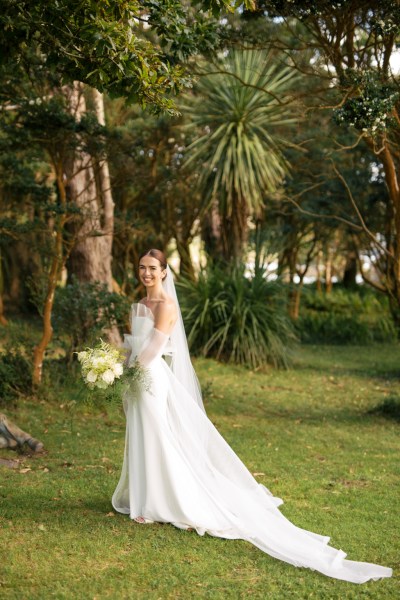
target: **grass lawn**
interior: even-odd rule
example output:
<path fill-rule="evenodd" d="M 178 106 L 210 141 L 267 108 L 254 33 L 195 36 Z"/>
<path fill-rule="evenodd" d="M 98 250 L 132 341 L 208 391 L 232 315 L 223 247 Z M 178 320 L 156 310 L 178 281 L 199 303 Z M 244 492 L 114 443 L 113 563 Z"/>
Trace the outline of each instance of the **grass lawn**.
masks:
<path fill-rule="evenodd" d="M 92 408 L 72 405 L 78 385 L 54 374 L 52 387 L 42 398 L 21 400 L 17 409 L 3 409 L 17 424 L 45 443 L 46 453 L 40 456 L 18 455 L 11 451 L 2 451 L 0 457 L 12 461 L 12 468 L 0 464 L 0 598 L 5 599 L 185 599 L 194 598 L 231 599 L 364 599 L 399 598 L 399 519 L 400 481 L 399 475 L 400 423 L 367 412 L 390 396 L 400 398 L 400 346 L 368 347 L 300 347 L 291 371 L 250 372 L 240 367 L 224 366 L 210 360 L 197 360 L 195 365 L 204 390 L 209 417 L 260 482 L 285 501 L 281 511 L 298 526 L 330 536 L 332 545 L 347 551 L 349 559 L 373 562 L 394 568 L 394 578 L 360 585 L 334 580 L 306 569 L 299 569 L 271 558 L 246 542 L 223 540 L 178 530 L 169 525 L 139 525 L 112 511 L 110 499 L 119 477 L 125 430 L 122 407 Z"/>

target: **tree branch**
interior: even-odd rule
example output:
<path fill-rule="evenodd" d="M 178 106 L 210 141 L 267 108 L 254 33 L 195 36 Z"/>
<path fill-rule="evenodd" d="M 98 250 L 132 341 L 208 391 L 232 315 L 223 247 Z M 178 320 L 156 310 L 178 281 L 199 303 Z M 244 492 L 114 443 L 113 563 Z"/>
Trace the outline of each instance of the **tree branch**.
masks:
<path fill-rule="evenodd" d="M 331 159 L 333 169 L 339 179 L 342 183 L 346 190 L 351 203 L 359 219 L 361 224 L 361 228 L 368 236 L 386 255 L 395 260 L 395 258 L 392 253 L 387 250 L 379 241 L 376 237 L 371 231 L 366 224 L 358 207 L 355 201 L 352 193 L 347 183 L 344 178 L 341 174 L 336 167 L 333 160 Z"/>

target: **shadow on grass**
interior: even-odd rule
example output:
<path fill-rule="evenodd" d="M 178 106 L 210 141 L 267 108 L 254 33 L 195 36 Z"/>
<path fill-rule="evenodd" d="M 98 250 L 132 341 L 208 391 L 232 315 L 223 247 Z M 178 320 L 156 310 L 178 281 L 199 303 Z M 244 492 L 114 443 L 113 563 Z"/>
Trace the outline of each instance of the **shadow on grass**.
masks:
<path fill-rule="evenodd" d="M 400 422 L 400 418 L 398 414 L 390 414 L 390 408 L 385 402 L 373 409 L 366 411 L 347 408 L 340 410 L 333 408 L 330 410 L 325 407 L 319 411 L 311 411 L 307 412 L 303 410 L 290 409 L 290 410 L 275 411 L 270 409 L 259 409 L 263 417 L 269 419 L 282 419 L 299 423 L 318 424 L 325 422 L 332 422 L 351 425 L 369 425 L 374 422 L 379 423 L 382 417 Z"/>
<path fill-rule="evenodd" d="M 387 398 L 382 402 L 368 411 L 367 414 L 370 415 L 375 415 L 389 419 L 400 423 L 400 397 L 391 396 Z"/>
<path fill-rule="evenodd" d="M 258 405 L 252 404 L 249 411 L 238 403 L 231 405 L 230 409 L 213 407 L 210 420 L 218 420 L 222 417 L 227 417 L 239 422 L 241 418 L 246 418 L 251 420 L 258 419 L 261 423 L 266 420 L 270 422 L 285 421 L 284 428 L 291 423 L 318 424 L 331 422 L 348 425 L 368 426 L 381 423 L 383 418 L 400 423 L 400 399 L 389 398 L 372 409 L 365 410 L 365 407 L 357 407 L 350 405 L 341 407 L 322 405 L 318 408 L 314 405 L 283 408 L 259 403 Z"/>
<path fill-rule="evenodd" d="M 368 346 L 348 346 L 336 347 L 324 345 L 302 346 L 296 356 L 293 367 L 295 371 L 324 372 L 339 375 L 370 377 L 389 380 L 400 379 L 400 368 L 399 364 L 400 348 L 399 344 L 384 345 L 375 344 Z"/>
<path fill-rule="evenodd" d="M 54 500 L 38 490 L 27 490 L 19 489 L 12 497 L 0 499 L 0 511 L 3 518 L 12 522 L 17 521 L 21 526 L 21 522 L 34 527 L 43 524 L 50 529 L 62 529 L 65 533 L 69 531 L 76 531 L 77 526 L 81 532 L 91 533 L 94 529 L 114 526 L 118 521 L 111 517 L 110 513 L 114 513 L 111 503 L 111 499 L 108 495 L 91 498 L 65 498 Z"/>
<path fill-rule="evenodd" d="M 389 369 L 379 368 L 375 365 L 371 366 L 367 365 L 354 366 L 333 364 L 325 365 L 317 364 L 297 363 L 295 366 L 294 371 L 298 371 L 315 372 L 320 374 L 323 373 L 338 376 L 336 377 L 347 376 L 354 376 L 372 379 L 379 381 L 385 380 L 389 381 L 394 380 L 400 380 L 400 367 L 398 366 Z"/>

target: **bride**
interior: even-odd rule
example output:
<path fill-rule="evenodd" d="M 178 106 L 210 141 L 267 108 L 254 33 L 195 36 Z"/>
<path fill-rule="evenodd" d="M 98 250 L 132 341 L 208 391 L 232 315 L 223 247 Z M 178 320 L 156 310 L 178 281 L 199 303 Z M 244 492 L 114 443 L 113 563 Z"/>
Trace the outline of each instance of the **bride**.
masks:
<path fill-rule="evenodd" d="M 126 419 L 126 435 L 124 457 L 121 476 L 112 498 L 113 508 L 140 523 L 161 522 L 222 538 L 247 540 L 269 555 L 299 567 L 307 567 L 331 577 L 357 583 L 391 576 L 393 570 L 378 565 L 347 560 L 344 552 L 328 545 L 329 538 L 297 527 L 284 517 L 278 507 L 283 501 L 273 496 L 266 487 L 258 483 L 206 416 L 197 379 L 190 360 L 182 319 L 171 272 L 161 251 L 150 250 L 140 257 L 139 264 L 140 279 L 146 288 L 147 296 L 132 307 L 131 321 L 132 335 L 126 335 L 124 345 L 128 352 L 128 365 L 136 359 L 147 368 L 151 377 L 151 388 L 136 395 L 132 392 L 125 393 L 123 403 Z"/>

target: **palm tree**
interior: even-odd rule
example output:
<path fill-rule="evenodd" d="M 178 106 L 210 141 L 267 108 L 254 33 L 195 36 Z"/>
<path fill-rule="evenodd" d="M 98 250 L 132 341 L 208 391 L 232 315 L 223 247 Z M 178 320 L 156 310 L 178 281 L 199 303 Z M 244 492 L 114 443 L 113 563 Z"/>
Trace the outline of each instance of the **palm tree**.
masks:
<path fill-rule="evenodd" d="M 203 196 L 205 217 L 209 219 L 213 213 L 219 223 L 220 237 L 220 250 L 223 259 L 239 262 L 242 257 L 248 233 L 248 218 L 260 216 L 266 194 L 276 191 L 288 171 L 288 164 L 282 152 L 285 142 L 280 135 L 280 128 L 296 121 L 293 105 L 290 105 L 289 90 L 294 82 L 294 71 L 289 67 L 280 65 L 270 52 L 252 50 L 232 51 L 214 70 L 209 64 L 195 88 L 195 96 L 184 102 L 184 111 L 190 116 L 190 127 L 201 133 L 189 147 L 186 164 L 198 170 L 200 184 Z"/>

